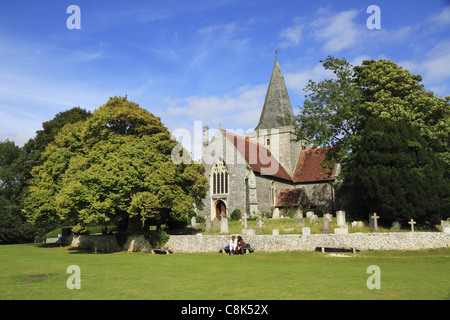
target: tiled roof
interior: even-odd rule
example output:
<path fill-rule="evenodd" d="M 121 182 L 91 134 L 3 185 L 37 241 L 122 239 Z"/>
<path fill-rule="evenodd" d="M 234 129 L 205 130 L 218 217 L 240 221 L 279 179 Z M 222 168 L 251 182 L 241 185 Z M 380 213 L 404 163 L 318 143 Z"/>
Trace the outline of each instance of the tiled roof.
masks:
<path fill-rule="evenodd" d="M 302 188 L 299 188 L 295 189 L 284 189 L 280 190 L 278 197 L 276 206 L 279 207 L 291 207 L 298 206 L 299 202 L 299 198 L 302 192 Z"/>
<path fill-rule="evenodd" d="M 327 148 L 306 149 L 301 151 L 300 155 L 295 171 L 293 175 L 293 180 L 295 183 L 308 182 L 313 182 L 334 180 L 335 169 L 331 170 L 326 165 L 323 169 L 322 164 L 325 158 L 326 152 L 332 147 L 325 147 Z"/>
<path fill-rule="evenodd" d="M 265 146 L 249 139 L 221 129 L 224 134 L 231 142 L 243 157 L 252 170 L 263 175 L 273 176 L 284 180 L 293 181 L 294 183 L 315 182 L 330 181 L 335 180 L 335 169 L 331 170 L 326 165 L 324 169 L 321 164 L 325 159 L 326 153 L 331 147 L 302 150 L 295 170 L 292 178 L 278 161 Z"/>
<path fill-rule="evenodd" d="M 225 135 L 233 144 L 238 151 L 243 157 L 252 170 L 263 175 L 267 175 L 290 181 L 292 181 L 291 177 L 266 147 L 256 142 L 225 130 L 221 129 Z"/>

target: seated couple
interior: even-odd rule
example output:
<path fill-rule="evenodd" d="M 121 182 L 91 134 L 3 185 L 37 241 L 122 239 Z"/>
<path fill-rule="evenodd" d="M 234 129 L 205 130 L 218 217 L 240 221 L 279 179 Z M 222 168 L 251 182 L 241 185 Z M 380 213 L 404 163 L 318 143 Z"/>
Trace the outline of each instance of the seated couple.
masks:
<path fill-rule="evenodd" d="M 246 244 L 240 235 L 237 238 L 233 235 L 230 241 L 229 246 L 229 251 L 230 255 L 237 254 L 244 254 L 244 250 L 246 246 Z"/>

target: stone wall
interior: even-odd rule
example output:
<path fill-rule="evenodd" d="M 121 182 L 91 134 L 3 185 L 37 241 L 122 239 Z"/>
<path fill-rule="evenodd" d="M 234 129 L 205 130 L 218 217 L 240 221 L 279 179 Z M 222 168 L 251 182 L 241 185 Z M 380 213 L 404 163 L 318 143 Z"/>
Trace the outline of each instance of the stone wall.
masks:
<path fill-rule="evenodd" d="M 265 252 L 290 251 L 313 251 L 318 247 L 355 247 L 360 250 L 414 250 L 450 247 L 450 234 L 441 232 L 399 232 L 397 233 L 355 233 L 342 235 L 334 234 L 290 235 L 262 235 L 244 236 L 244 240 L 256 251 Z M 87 236 L 75 236 L 70 245 L 98 252 L 130 251 L 151 252 L 151 248 L 143 236 L 129 236 L 124 246 L 120 248 L 116 241 L 114 236 L 91 235 Z M 176 253 L 217 252 L 228 244 L 231 235 L 172 235 L 165 247 Z"/>

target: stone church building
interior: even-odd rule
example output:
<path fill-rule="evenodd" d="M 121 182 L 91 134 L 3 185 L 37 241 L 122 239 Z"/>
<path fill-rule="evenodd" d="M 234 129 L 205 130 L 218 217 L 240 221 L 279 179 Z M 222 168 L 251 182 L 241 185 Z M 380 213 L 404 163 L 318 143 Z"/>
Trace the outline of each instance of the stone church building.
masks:
<path fill-rule="evenodd" d="M 210 188 L 206 198 L 204 208 L 197 213 L 212 219 L 223 213 L 228 217 L 235 208 L 251 216 L 266 212 L 272 212 L 274 208 L 293 207 L 304 209 L 313 209 L 332 210 L 334 201 L 334 195 L 332 185 L 339 172 L 339 165 L 335 165 L 333 170 L 321 166 L 328 148 L 309 149 L 307 141 L 293 141 L 295 137 L 292 121 L 294 114 L 282 73 L 277 59 L 276 59 L 258 125 L 253 132 L 248 132 L 241 135 L 219 128 L 210 142 L 208 125 L 203 128 L 203 142 L 202 161 L 206 169 L 205 173 L 209 181 Z"/>

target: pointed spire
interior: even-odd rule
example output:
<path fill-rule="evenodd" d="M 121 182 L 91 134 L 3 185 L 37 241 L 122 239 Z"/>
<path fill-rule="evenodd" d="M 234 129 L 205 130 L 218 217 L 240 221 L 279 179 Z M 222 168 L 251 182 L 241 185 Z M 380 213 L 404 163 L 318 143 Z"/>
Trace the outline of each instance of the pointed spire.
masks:
<path fill-rule="evenodd" d="M 268 129 L 277 128 L 283 126 L 288 126 L 292 124 L 292 120 L 294 116 L 293 111 L 287 90 L 283 76 L 276 56 L 275 64 L 272 73 L 264 104 L 257 129 Z"/>

